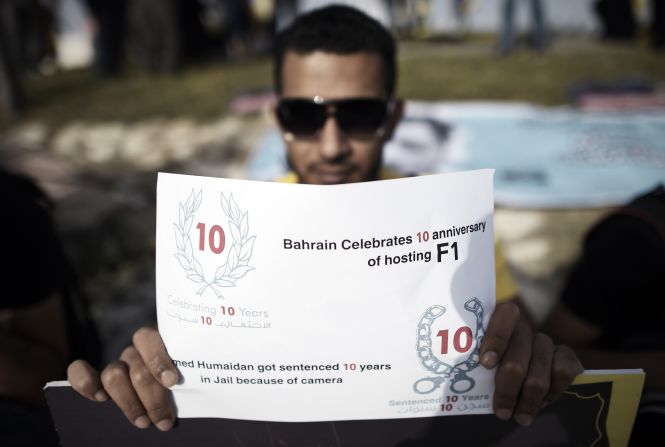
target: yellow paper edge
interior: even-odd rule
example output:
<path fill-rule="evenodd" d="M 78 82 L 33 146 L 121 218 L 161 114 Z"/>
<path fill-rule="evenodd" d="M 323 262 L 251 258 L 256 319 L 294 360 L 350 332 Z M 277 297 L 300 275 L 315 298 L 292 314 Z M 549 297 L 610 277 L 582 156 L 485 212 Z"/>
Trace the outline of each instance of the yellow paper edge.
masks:
<path fill-rule="evenodd" d="M 621 373 L 606 373 L 600 374 L 592 372 L 587 372 L 577 377 L 572 384 L 582 384 L 606 382 L 612 382 L 611 400 L 609 404 L 608 415 L 606 423 L 606 430 L 610 447 L 626 447 L 629 442 L 631 433 L 641 396 L 645 378 L 644 372 L 636 371 Z"/>

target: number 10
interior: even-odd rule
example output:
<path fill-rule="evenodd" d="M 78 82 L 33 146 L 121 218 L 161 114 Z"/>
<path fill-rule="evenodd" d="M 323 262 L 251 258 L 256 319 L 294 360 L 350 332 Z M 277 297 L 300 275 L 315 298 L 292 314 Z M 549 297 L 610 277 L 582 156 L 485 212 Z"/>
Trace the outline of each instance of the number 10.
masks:
<path fill-rule="evenodd" d="M 210 230 L 208 237 L 208 242 L 210 250 L 214 253 L 217 254 L 221 253 L 224 249 L 225 245 L 225 234 L 221 226 L 217 225 L 213 225 Z M 198 223 L 196 227 L 199 231 L 199 250 L 204 252 L 205 246 L 205 223 Z"/>
<path fill-rule="evenodd" d="M 467 325 L 456 330 L 453 337 L 453 347 L 456 352 L 461 353 L 467 352 L 471 347 L 473 343 L 472 330 Z M 441 354 L 445 355 L 448 353 L 449 335 L 448 329 L 440 330 L 436 335 L 441 338 Z M 465 335 L 464 346 L 461 341 L 462 335 Z"/>

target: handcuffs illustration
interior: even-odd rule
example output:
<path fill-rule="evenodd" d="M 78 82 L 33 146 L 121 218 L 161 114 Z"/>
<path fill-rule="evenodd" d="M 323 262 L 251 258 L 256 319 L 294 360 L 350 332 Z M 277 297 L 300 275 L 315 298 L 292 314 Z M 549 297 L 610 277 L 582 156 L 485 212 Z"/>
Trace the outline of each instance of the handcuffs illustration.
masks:
<path fill-rule="evenodd" d="M 472 389 L 475 385 L 475 381 L 467 374 L 479 365 L 479 348 L 484 335 L 483 324 L 483 307 L 481 301 L 474 297 L 465 302 L 464 308 L 476 316 L 476 329 L 475 346 L 469 355 L 467 359 L 453 366 L 436 358 L 432 349 L 431 328 L 435 320 L 440 317 L 446 312 L 446 308 L 440 305 L 432 305 L 423 313 L 418 322 L 416 350 L 423 368 L 438 376 L 434 377 L 425 377 L 416 381 L 413 386 L 415 392 L 421 394 L 428 394 L 440 387 L 442 383 L 452 378 L 450 388 L 455 393 L 464 393 Z"/>

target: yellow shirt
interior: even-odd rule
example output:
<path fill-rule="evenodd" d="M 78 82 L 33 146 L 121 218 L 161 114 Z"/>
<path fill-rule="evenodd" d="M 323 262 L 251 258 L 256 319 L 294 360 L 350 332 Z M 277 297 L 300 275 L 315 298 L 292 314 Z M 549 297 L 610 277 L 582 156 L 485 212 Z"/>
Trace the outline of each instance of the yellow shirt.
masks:
<path fill-rule="evenodd" d="M 495 258 L 496 292 L 496 299 L 497 303 L 507 301 L 516 297 L 518 290 L 510 272 L 499 241 L 495 237 Z M 403 176 L 386 169 L 382 169 L 379 176 L 380 180 L 385 180 L 399 178 Z M 283 183 L 298 183 L 298 176 L 293 172 L 289 172 L 287 175 L 277 180 Z"/>

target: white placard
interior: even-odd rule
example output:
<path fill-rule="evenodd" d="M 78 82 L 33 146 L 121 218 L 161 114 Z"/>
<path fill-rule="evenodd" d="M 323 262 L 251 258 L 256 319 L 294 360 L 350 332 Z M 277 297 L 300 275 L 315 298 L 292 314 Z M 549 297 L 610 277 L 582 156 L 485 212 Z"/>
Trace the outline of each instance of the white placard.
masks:
<path fill-rule="evenodd" d="M 492 169 L 358 184 L 327 186 L 281 184 L 167 174 L 159 174 L 157 217 L 157 308 L 160 333 L 183 378 L 173 389 L 179 417 L 207 417 L 275 421 L 313 421 L 402 418 L 445 415 L 490 413 L 494 374 L 479 365 L 478 344 L 495 305 Z"/>

